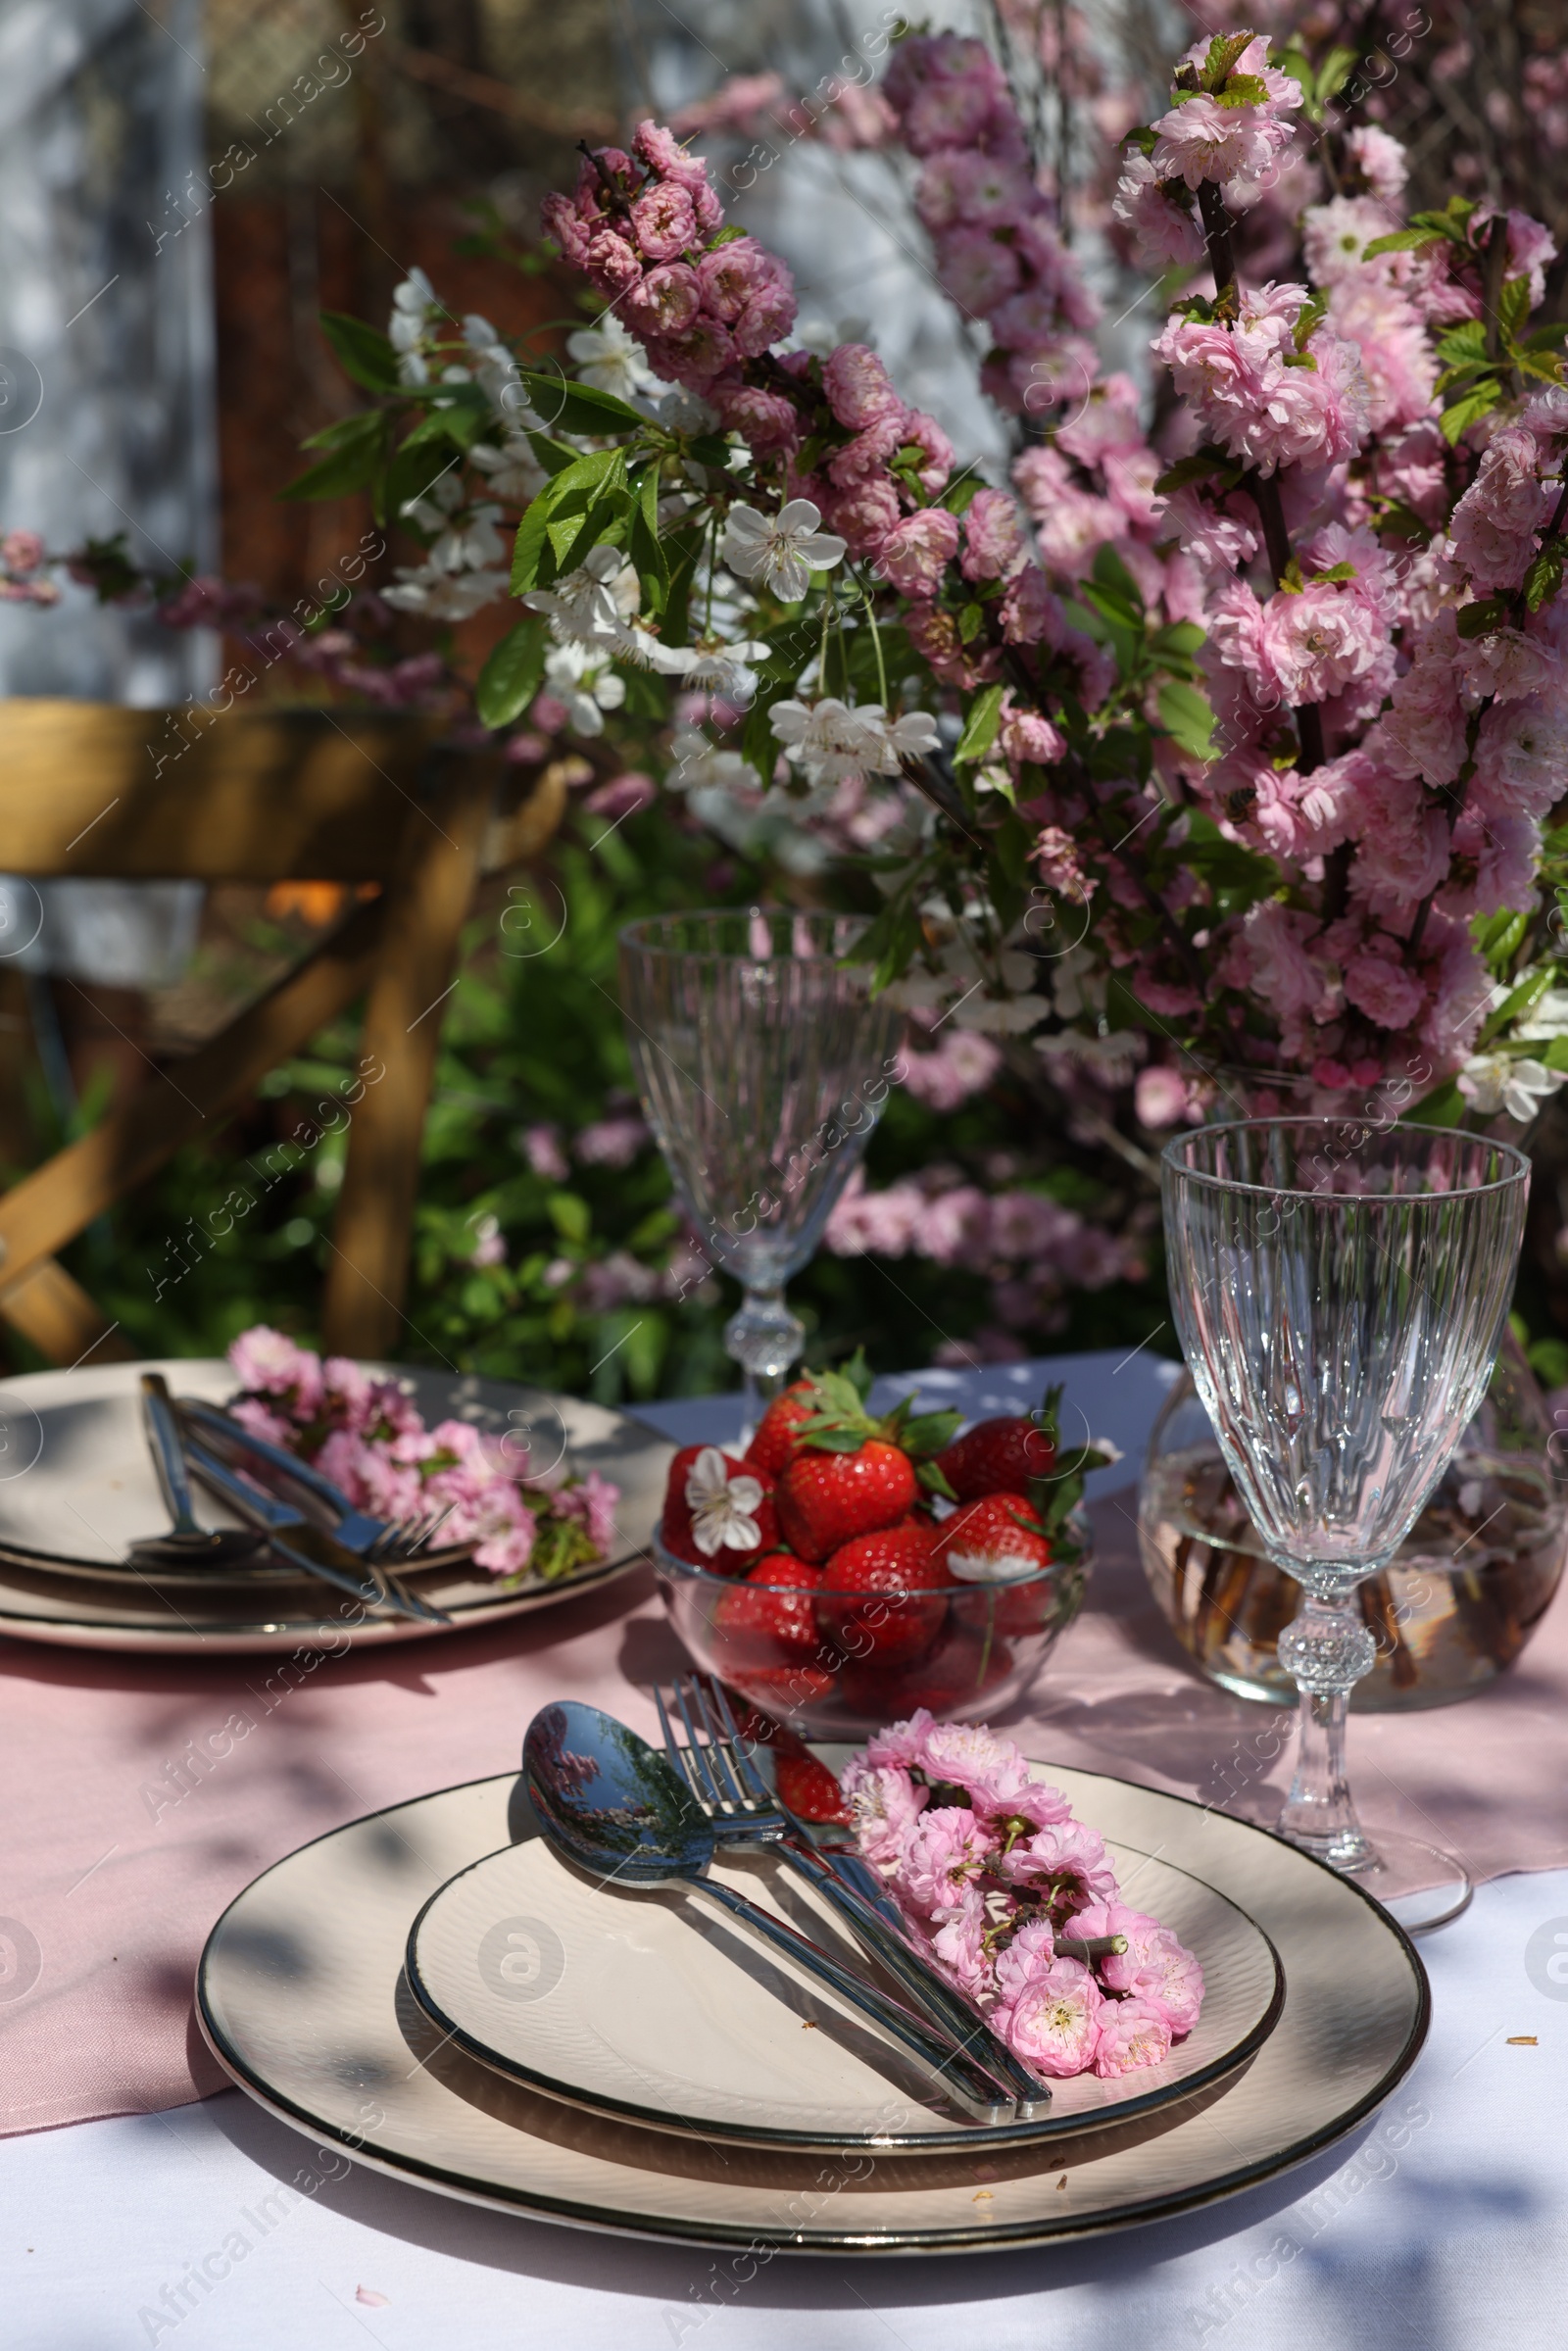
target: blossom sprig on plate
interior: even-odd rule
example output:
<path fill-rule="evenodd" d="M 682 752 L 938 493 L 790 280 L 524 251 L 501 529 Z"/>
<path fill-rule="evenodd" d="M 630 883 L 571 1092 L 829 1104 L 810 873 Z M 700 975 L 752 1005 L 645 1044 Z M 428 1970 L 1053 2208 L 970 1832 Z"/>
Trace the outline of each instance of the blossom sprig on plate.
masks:
<path fill-rule="evenodd" d="M 472 1543 L 474 1563 L 499 1578 L 502 1589 L 558 1582 L 610 1556 L 619 1489 L 594 1472 L 581 1477 L 560 1465 L 532 1479 L 511 1437 L 496 1441 L 467 1422 L 448 1419 L 430 1428 L 396 1380 L 377 1377 L 350 1358 L 320 1356 L 263 1324 L 240 1335 L 227 1353 L 242 1393 L 227 1406 L 233 1417 L 257 1435 L 298 1453 L 337 1485 L 356 1506 L 390 1520 L 447 1507 L 442 1541 Z"/>
<path fill-rule="evenodd" d="M 1204 1989 L 1201 1966 L 1171 1930 L 1125 1903 L 1101 1836 L 1076 1818 L 1062 1792 L 1034 1777 L 1018 1747 L 986 1727 L 940 1723 L 924 1709 L 876 1733 L 840 1777 L 861 1856 L 882 1876 L 915 1940 L 1019 2058 L 1045 2078 L 1118 2077 L 1159 2064 L 1199 2021 Z"/>

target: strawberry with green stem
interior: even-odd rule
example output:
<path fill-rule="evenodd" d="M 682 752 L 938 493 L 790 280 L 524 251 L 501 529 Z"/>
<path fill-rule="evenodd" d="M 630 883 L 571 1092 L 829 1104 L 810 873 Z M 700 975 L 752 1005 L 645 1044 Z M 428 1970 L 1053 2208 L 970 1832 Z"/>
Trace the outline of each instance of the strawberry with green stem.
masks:
<path fill-rule="evenodd" d="M 794 1453 L 780 1480 L 777 1496 L 781 1534 L 799 1556 L 819 1564 L 854 1538 L 891 1527 L 907 1518 L 926 1494 L 953 1494 L 934 1457 L 952 1438 L 959 1416 L 950 1411 L 916 1415 L 913 1396 L 906 1397 L 889 1415 L 869 1416 L 860 1386 L 848 1373 L 824 1372 L 812 1380 L 811 1412 L 797 1424 Z"/>

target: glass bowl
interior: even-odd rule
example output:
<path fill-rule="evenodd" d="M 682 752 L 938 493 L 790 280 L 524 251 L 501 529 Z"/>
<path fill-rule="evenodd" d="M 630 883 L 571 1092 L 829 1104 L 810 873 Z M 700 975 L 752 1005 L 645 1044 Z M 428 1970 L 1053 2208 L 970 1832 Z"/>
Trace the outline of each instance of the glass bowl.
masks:
<path fill-rule="evenodd" d="M 885 1595 L 753 1583 L 712 1573 L 676 1557 L 656 1539 L 649 1545 L 669 1618 L 696 1663 L 765 1715 L 807 1739 L 857 1739 L 924 1706 L 940 1719 L 963 1723 L 998 1716 L 1025 1694 L 1081 1604 L 1091 1561 L 1088 1521 L 1076 1513 L 1071 1526 L 1081 1556 L 1006 1584 L 967 1584 L 937 1591 Z"/>

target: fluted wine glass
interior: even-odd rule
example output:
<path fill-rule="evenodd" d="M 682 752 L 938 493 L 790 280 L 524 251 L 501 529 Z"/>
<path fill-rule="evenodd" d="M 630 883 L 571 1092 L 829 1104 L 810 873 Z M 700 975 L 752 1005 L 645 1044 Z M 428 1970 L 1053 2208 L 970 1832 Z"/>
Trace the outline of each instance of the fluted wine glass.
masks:
<path fill-rule="evenodd" d="M 743 1303 L 725 1327 L 725 1346 L 744 1370 L 747 1424 L 780 1385 L 805 1342 L 805 1327 L 786 1304 L 785 1284 L 812 1257 L 836 1200 L 859 1161 L 895 1078 L 901 1014 L 871 991 L 872 966 L 846 959 L 866 927 L 863 917 L 755 908 L 666 914 L 634 923 L 621 932 L 621 1004 L 641 1100 L 688 1215 L 709 1257 L 741 1281 Z"/>
<path fill-rule="evenodd" d="M 1455 1856 L 1394 1831 L 1369 1837 L 1358 1820 L 1346 1774 L 1345 1739 L 1348 1693 L 1374 1662 L 1375 1643 L 1353 1599 L 1357 1586 L 1388 1563 L 1419 1514 L 1484 1394 L 1508 1308 L 1528 1198 L 1529 1161 L 1512 1147 L 1472 1135 L 1371 1120 L 1290 1118 L 1215 1125 L 1175 1138 L 1162 1153 L 1162 1189 L 1173 1308 L 1184 1353 L 1238 1489 L 1274 1561 L 1303 1588 L 1300 1610 L 1279 1640 L 1279 1656 L 1301 1692 L 1295 1777 L 1279 1822 L 1281 1834 L 1366 1886 L 1411 1930 L 1442 1924 L 1469 1900 L 1469 1877 Z"/>

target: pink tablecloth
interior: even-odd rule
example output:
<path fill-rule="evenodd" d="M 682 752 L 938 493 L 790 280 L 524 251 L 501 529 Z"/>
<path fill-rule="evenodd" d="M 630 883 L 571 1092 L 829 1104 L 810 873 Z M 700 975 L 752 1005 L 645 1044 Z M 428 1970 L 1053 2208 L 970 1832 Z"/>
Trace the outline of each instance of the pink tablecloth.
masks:
<path fill-rule="evenodd" d="M 160 1664 L 0 1641 L 0 1759 L 6 1811 L 0 1846 L 0 2134 L 184 2103 L 220 2085 L 191 2019 L 192 1974 L 212 1921 L 253 1875 L 301 1843 L 364 1812 L 515 1766 L 525 1723 L 546 1698 L 571 1694 L 607 1704 L 650 1736 L 656 1728 L 648 1688 L 683 1660 L 646 1573 L 603 1592 L 495 1631 L 324 1660 L 304 1677 L 260 1658 L 228 1671 L 178 1659 Z M 1277 1808 L 1289 1744 L 1287 1716 L 1212 1690 L 1184 1661 L 1148 1595 L 1135 1551 L 1135 1488 L 1096 1502 L 1101 1559 L 1084 1615 L 1062 1641 L 1028 1709 L 1007 1726 L 1033 1754 L 1142 1780 L 1267 1822 Z M 1473 1701 L 1422 1715 L 1356 1717 L 1351 1726 L 1352 1771 L 1364 1811 L 1459 1846 L 1480 1878 L 1568 1863 L 1568 1601 L 1553 1608 L 1514 1672 Z"/>

